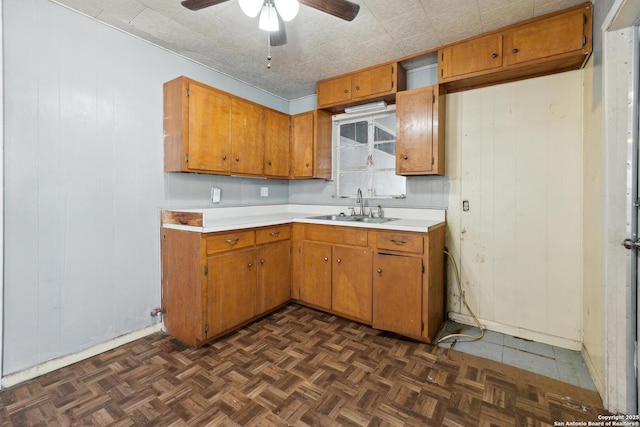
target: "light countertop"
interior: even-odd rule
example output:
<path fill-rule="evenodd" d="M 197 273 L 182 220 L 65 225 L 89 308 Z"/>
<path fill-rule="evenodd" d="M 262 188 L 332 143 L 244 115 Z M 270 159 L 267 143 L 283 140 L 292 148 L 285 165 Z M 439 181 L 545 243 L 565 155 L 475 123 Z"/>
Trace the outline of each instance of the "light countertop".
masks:
<path fill-rule="evenodd" d="M 234 230 L 284 224 L 295 222 L 376 229 L 421 232 L 428 232 L 430 228 L 445 222 L 446 218 L 446 211 L 441 209 L 391 208 L 384 208 L 384 217 L 397 219 L 382 223 L 366 223 L 355 221 L 339 221 L 311 218 L 322 215 L 337 215 L 342 213 L 349 215 L 349 208 L 344 206 L 306 205 L 269 205 L 263 206 L 213 208 L 175 209 L 167 208 L 162 210 L 162 227 L 204 233 Z"/>

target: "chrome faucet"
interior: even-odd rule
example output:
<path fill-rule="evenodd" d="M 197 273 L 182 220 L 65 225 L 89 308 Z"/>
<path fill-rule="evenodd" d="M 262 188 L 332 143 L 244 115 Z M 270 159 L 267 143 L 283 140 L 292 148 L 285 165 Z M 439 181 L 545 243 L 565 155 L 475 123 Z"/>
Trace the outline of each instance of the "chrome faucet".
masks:
<path fill-rule="evenodd" d="M 364 201 L 362 196 L 362 192 L 360 188 L 358 188 L 357 193 L 356 200 L 356 204 L 358 204 L 360 208 L 360 213 L 357 215 L 363 216 L 365 215 L 364 210 Z"/>
<path fill-rule="evenodd" d="M 379 218 L 383 218 L 383 210 L 381 204 L 377 205 L 377 217 Z"/>

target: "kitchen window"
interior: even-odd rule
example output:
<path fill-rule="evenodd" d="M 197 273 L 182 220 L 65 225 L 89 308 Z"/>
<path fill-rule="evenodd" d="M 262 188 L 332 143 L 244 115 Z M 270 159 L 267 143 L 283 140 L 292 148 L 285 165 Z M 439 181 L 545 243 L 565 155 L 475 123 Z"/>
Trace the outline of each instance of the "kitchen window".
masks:
<path fill-rule="evenodd" d="M 351 198 L 356 197 L 357 191 L 360 187 L 365 198 L 401 198 L 406 196 L 406 177 L 395 175 L 396 119 L 395 110 L 355 117 L 347 115 L 340 115 L 335 117 L 336 130 L 334 136 L 336 183 L 336 197 L 344 197 Z"/>

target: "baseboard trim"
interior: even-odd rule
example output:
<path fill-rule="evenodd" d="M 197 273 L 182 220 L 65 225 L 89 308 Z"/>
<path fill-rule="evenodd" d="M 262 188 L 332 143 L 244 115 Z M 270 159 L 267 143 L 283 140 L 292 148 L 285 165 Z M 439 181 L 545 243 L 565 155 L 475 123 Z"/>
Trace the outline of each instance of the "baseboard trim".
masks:
<path fill-rule="evenodd" d="M 95 345 L 91 347 L 75 353 L 50 360 L 26 369 L 2 377 L 0 381 L 0 389 L 13 386 L 78 362 L 118 347 L 157 332 L 161 332 L 162 324 L 158 323 L 124 335 L 119 336 L 106 342 Z"/>
<path fill-rule="evenodd" d="M 576 351 L 582 351 L 582 343 L 579 341 L 535 331 L 491 321 L 479 319 L 484 328 L 493 331 L 521 338 L 559 347 Z M 476 324 L 473 318 L 470 316 L 458 313 L 449 312 L 448 315 L 451 320 L 468 325 L 475 326 Z"/>

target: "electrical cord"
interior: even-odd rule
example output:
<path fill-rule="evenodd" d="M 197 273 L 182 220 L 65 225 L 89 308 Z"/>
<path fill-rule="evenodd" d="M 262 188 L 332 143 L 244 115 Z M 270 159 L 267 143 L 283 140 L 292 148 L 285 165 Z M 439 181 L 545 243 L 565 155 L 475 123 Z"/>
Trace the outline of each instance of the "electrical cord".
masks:
<path fill-rule="evenodd" d="M 459 270 L 456 262 L 453 256 L 445 249 L 444 252 L 449 258 L 453 264 L 456 277 L 456 282 L 461 295 L 463 303 L 475 321 L 477 326 L 480 331 L 480 335 L 473 335 L 461 333 L 456 333 L 450 334 L 438 339 L 437 344 L 438 344 L 447 339 L 461 337 L 465 338 L 469 338 L 473 340 L 481 340 L 484 336 L 484 329 L 481 324 L 477 317 L 473 311 L 470 307 L 466 299 L 465 293 L 462 288 L 461 283 Z"/>

